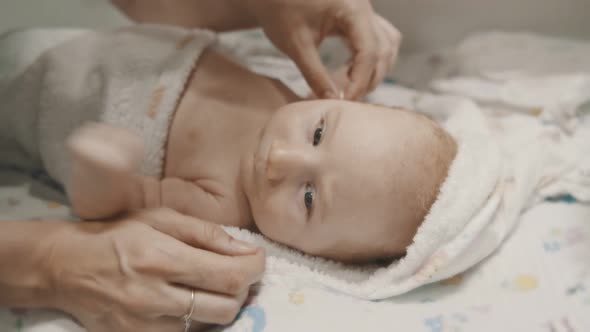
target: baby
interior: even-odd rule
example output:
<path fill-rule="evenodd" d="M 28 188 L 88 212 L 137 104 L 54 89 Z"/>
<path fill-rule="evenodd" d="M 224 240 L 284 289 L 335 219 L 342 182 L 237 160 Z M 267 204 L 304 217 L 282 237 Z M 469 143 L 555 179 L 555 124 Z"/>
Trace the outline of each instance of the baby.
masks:
<path fill-rule="evenodd" d="M 153 26 L 138 26 L 115 31 L 84 33 L 47 51 L 25 72 L 1 87 L 0 95 L 5 106 L 0 112 L 0 138 L 17 145 L 32 165 L 45 168 L 50 175 L 65 186 L 75 212 L 84 219 L 101 219 L 137 209 L 165 206 L 185 214 L 221 224 L 256 230 L 271 239 L 310 254 L 348 262 L 361 262 L 402 256 L 436 198 L 456 153 L 456 144 L 449 134 L 425 116 L 409 111 L 340 100 L 302 100 L 277 80 L 255 74 L 233 61 L 214 46 L 215 36 L 208 32 Z"/>

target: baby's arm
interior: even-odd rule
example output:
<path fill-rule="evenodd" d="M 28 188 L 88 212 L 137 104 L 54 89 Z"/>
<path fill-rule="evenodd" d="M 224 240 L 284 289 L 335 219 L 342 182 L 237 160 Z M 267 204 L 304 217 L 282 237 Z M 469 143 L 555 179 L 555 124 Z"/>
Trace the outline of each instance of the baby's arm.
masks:
<path fill-rule="evenodd" d="M 70 177 L 67 183 L 67 189 L 74 212 L 83 219 L 102 219 L 140 208 L 143 204 L 143 179 L 138 173 L 139 165 L 143 156 L 143 145 L 138 138 L 126 130 L 103 124 L 93 124 L 85 125 L 70 136 L 67 143 L 72 165 Z"/>
<path fill-rule="evenodd" d="M 180 213 L 196 217 L 220 224 L 237 226 L 245 217 L 241 212 L 245 210 L 249 211 L 249 207 L 242 207 L 242 209 L 224 185 L 216 181 L 205 179 L 193 180 L 195 179 L 183 179 L 175 177 L 166 177 L 160 183 L 160 204 L 175 210 Z"/>
<path fill-rule="evenodd" d="M 74 212 L 83 219 L 103 219 L 142 208 L 165 206 L 185 214 L 224 224 L 235 224 L 240 215 L 223 193 L 222 186 L 206 180 L 195 181 L 171 177 L 160 180 L 140 175 L 138 169 L 143 156 L 143 146 L 139 138 L 126 130 L 103 124 L 88 124 L 75 132 L 68 140 L 68 148 L 71 156 L 72 170 L 68 183 L 68 193 Z"/>

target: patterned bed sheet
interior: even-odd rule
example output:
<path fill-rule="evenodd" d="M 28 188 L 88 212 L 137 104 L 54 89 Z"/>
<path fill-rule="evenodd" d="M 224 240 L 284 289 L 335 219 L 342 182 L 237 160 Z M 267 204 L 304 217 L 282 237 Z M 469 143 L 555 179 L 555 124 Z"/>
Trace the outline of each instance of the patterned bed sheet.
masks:
<path fill-rule="evenodd" d="M 465 273 L 396 298 L 383 301 L 364 301 L 304 285 L 280 285 L 259 287 L 257 296 L 246 305 L 234 323 L 217 330 L 234 331 L 418 331 L 430 332 L 501 331 L 577 332 L 590 331 L 590 206 L 578 204 L 570 198 L 565 197 L 538 206 L 524 214 L 517 229 L 500 250 L 481 264 Z M 41 175 L 24 173 L 14 170 L 0 169 L 0 220 L 69 217 L 69 210 L 64 203 L 63 195 Z M 81 327 L 66 316 L 56 312 L 0 310 L 0 332 L 62 332 L 84 331 Z"/>

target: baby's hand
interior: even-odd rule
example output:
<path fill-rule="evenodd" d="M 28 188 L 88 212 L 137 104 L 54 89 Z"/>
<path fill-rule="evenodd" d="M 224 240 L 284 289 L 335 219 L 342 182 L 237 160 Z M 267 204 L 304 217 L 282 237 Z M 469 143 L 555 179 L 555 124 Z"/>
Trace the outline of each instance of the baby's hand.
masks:
<path fill-rule="evenodd" d="M 120 213 L 136 209 L 142 205 L 143 196 L 140 178 L 138 174 L 139 166 L 143 157 L 143 145 L 140 139 L 127 130 L 104 124 L 90 123 L 80 128 L 69 137 L 67 144 L 71 159 L 72 167 L 71 177 L 68 182 L 68 192 L 74 211 L 83 219 L 100 219 L 110 217 Z"/>

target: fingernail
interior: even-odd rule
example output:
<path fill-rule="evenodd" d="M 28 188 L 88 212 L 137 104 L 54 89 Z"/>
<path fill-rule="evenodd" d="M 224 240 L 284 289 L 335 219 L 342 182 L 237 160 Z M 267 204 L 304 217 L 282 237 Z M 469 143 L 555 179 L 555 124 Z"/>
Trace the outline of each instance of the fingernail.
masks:
<path fill-rule="evenodd" d="M 253 244 L 234 239 L 232 239 L 232 246 L 238 251 L 244 253 L 252 253 L 256 251 L 257 250 L 257 246 L 253 245 Z"/>
<path fill-rule="evenodd" d="M 354 95 L 355 90 L 353 86 L 351 85 L 349 85 L 346 90 L 345 92 L 345 96 L 347 99 L 348 100 L 356 100 L 355 93 Z"/>
<path fill-rule="evenodd" d="M 324 98 L 329 99 L 338 99 L 338 95 L 334 92 L 330 90 L 324 93 Z"/>

